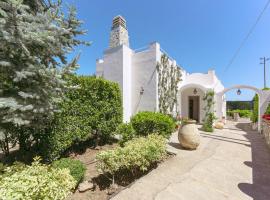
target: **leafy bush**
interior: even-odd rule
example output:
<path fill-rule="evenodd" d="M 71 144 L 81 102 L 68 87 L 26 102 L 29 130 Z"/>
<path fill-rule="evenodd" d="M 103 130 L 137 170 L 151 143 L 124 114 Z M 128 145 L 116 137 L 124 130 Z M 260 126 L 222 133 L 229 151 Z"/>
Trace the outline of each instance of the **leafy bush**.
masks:
<path fill-rule="evenodd" d="M 81 29 L 82 22 L 76 18 L 76 8 L 64 9 L 61 1 L 35 0 L 0 0 L 0 36 L 1 40 L 0 45 L 0 115 L 0 132 L 4 131 L 5 138 L 0 137 L 0 148 L 4 147 L 4 153 L 8 154 L 10 149 L 6 147 L 15 141 L 19 142 L 20 149 L 30 148 L 32 143 L 28 143 L 33 134 L 27 135 L 23 132 L 23 138 L 18 129 L 23 128 L 28 128 L 38 130 L 47 129 L 46 124 L 57 110 L 58 101 L 61 100 L 65 85 L 63 78 L 67 73 L 71 73 L 77 66 L 77 59 L 68 59 L 66 55 L 72 53 L 75 47 L 86 42 L 80 40 L 78 36 L 82 35 L 86 32 Z M 23 139 L 27 141 L 25 144 Z"/>
<path fill-rule="evenodd" d="M 0 177 L 2 174 L 6 174 L 4 175 L 7 176 L 14 174 L 12 173 L 23 171 L 21 170 L 25 169 L 26 165 L 25 164 L 21 162 L 15 161 L 11 166 L 3 164 L 4 163 L 0 163 Z M 6 172 L 7 167 L 9 167 L 9 168 L 8 172 Z"/>
<path fill-rule="evenodd" d="M 135 131 L 132 126 L 131 123 L 124 123 L 119 125 L 116 131 L 116 134 L 118 134 L 122 137 L 121 138 L 119 142 L 122 147 L 124 143 L 134 138 L 135 136 Z"/>
<path fill-rule="evenodd" d="M 52 164 L 53 167 L 57 168 L 62 169 L 66 168 L 69 169 L 70 173 L 76 181 L 78 185 L 82 180 L 84 178 L 85 170 L 86 172 L 86 167 L 81 161 L 68 158 L 62 158 L 62 159 L 55 161 Z"/>
<path fill-rule="evenodd" d="M 252 122 L 256 123 L 258 120 L 258 116 L 259 102 L 259 98 L 258 94 L 255 94 L 255 95 L 253 99 L 253 112 L 251 118 Z M 263 90 L 269 90 L 270 88 L 263 88 Z"/>
<path fill-rule="evenodd" d="M 256 123 L 258 120 L 258 114 L 259 102 L 258 104 L 259 98 L 257 94 L 256 94 L 253 99 L 253 110 L 252 117 L 251 118 L 252 122 Z"/>
<path fill-rule="evenodd" d="M 145 138 L 145 137 L 136 138 L 132 140 L 127 142 L 124 147 L 117 147 L 117 149 L 100 152 L 96 157 L 97 161 L 97 167 L 102 173 L 107 172 L 114 175 L 117 171 L 122 170 L 128 170 L 131 172 L 137 169 L 144 171 L 148 169 L 153 163 L 162 160 L 166 154 L 166 141 L 164 137 L 160 135 L 155 134 L 151 134 Z"/>
<path fill-rule="evenodd" d="M 232 116 L 233 118 L 234 113 L 239 113 L 240 118 L 241 117 L 248 118 L 252 117 L 252 111 L 250 110 L 242 110 L 236 109 L 238 110 L 229 110 L 227 111 L 227 115 Z"/>
<path fill-rule="evenodd" d="M 145 112 L 140 112 L 131 118 L 131 123 L 137 135 L 142 136 L 146 136 L 153 133 L 156 133 L 168 138 L 171 134 L 175 128 L 175 124 L 172 118 L 164 114 L 155 112 L 143 111 Z"/>
<path fill-rule="evenodd" d="M 268 114 L 269 116 L 270 112 L 270 104 L 268 104 L 267 108 L 264 114 Z"/>
<path fill-rule="evenodd" d="M 4 164 L 0 162 L 0 176 L 3 174 L 5 169 L 6 169 L 6 165 L 4 165 Z"/>
<path fill-rule="evenodd" d="M 108 139 L 122 121 L 122 103 L 121 92 L 118 84 L 99 78 L 87 76 L 71 76 L 69 82 L 70 88 L 66 93 L 66 99 L 61 103 L 60 108 L 61 112 L 56 117 L 51 132 L 45 135 L 45 139 L 43 138 L 44 143 L 41 149 L 46 154 L 42 157 L 45 157 L 50 160 L 56 160 L 63 152 L 74 144 L 87 140 L 92 137 L 99 138 L 104 141 Z"/>
<path fill-rule="evenodd" d="M 35 159 L 31 166 L 26 166 L 23 170 L 15 172 L 9 167 L 5 168 L 6 173 L 0 177 L 0 189 L 1 199 L 37 199 L 60 200 L 65 199 L 69 195 L 71 190 L 75 187 L 76 183 L 74 179 L 70 174 L 68 169 L 60 169 L 52 168 L 46 165 L 40 164 L 38 159 Z"/>

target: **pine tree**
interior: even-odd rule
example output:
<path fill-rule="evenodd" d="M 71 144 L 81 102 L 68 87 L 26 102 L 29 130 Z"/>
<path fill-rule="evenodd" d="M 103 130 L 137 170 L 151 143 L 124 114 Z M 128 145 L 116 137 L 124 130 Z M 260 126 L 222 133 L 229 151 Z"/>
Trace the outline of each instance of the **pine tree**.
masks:
<path fill-rule="evenodd" d="M 82 22 L 76 18 L 76 11 L 72 6 L 66 15 L 61 9 L 61 1 L 55 2 L 39 0 L 1 0 L 0 3 L 0 134 L 0 146 L 6 148 L 9 142 L 7 138 L 18 138 L 22 144 L 30 135 L 24 135 L 28 132 L 17 131 L 26 128 L 38 131 L 44 129 L 57 110 L 57 103 L 61 100 L 65 83 L 63 79 L 64 75 L 71 72 L 77 67 L 76 58 L 68 63 L 66 55 L 72 51 L 75 46 L 86 43 L 76 38 L 86 32 L 80 29 Z"/>

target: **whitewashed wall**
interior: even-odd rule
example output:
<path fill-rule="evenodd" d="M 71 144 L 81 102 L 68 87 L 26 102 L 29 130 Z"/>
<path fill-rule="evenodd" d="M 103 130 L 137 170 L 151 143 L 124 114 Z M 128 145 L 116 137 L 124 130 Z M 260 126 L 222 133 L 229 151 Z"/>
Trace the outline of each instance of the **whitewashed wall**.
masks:
<path fill-rule="evenodd" d="M 149 47 L 141 51 L 134 53 L 132 59 L 132 78 L 133 76 L 132 85 L 132 100 L 133 98 L 132 107 L 132 113 L 134 114 L 140 111 L 156 111 L 158 103 L 157 102 L 157 78 L 156 65 L 158 60 L 160 60 L 160 53 L 159 48 L 160 48 L 158 43 L 152 43 Z M 140 92 L 142 87 L 144 91 L 142 95 Z"/>
<path fill-rule="evenodd" d="M 124 45 L 106 50 L 103 59 L 97 60 L 96 69 L 96 76 L 102 76 L 106 79 L 119 83 L 122 92 L 124 113 L 124 121 L 126 122 L 130 121 L 130 117 L 140 111 L 158 111 L 158 77 L 156 69 L 157 62 L 159 62 L 162 54 L 159 43 L 154 42 L 147 47 L 140 51 L 135 51 Z M 205 74 L 199 73 L 189 74 L 183 71 L 182 81 L 179 85 L 180 92 L 179 97 L 179 104 L 181 116 L 188 117 L 188 96 L 192 96 L 194 88 L 197 88 L 200 99 L 200 121 L 201 123 L 205 115 L 203 97 L 206 90 L 214 88 L 216 93 L 221 92 L 224 88 L 220 81 L 217 78 L 214 71 L 210 70 Z M 217 117 L 220 119 L 226 114 L 226 102 L 215 96 L 216 104 L 215 109 Z M 176 64 L 175 60 L 170 60 L 170 63 Z M 140 93 L 143 87 L 143 94 Z"/>
<path fill-rule="evenodd" d="M 160 47 L 158 43 L 151 43 L 149 47 L 140 52 L 136 52 L 124 45 L 110 49 L 105 51 L 103 59 L 97 60 L 96 67 L 96 76 L 102 76 L 106 79 L 119 83 L 122 93 L 123 99 L 124 117 L 124 121 L 127 122 L 130 120 L 130 117 L 140 111 L 157 111 L 158 107 L 158 101 L 157 84 L 158 84 L 156 68 L 157 61 L 159 61 L 161 56 Z M 145 91 L 141 94 L 141 88 Z"/>
<path fill-rule="evenodd" d="M 132 100 L 132 78 L 131 73 L 132 73 L 131 69 L 132 65 L 131 66 L 132 58 L 132 50 L 128 47 L 124 45 L 121 46 L 109 49 L 104 52 L 104 56 L 102 60 L 98 60 L 96 64 L 97 66 L 97 76 L 102 76 L 106 79 L 112 81 L 117 82 L 120 86 L 122 93 L 123 111 L 123 115 L 124 121 L 129 121 L 130 118 L 132 114 L 131 108 Z"/>

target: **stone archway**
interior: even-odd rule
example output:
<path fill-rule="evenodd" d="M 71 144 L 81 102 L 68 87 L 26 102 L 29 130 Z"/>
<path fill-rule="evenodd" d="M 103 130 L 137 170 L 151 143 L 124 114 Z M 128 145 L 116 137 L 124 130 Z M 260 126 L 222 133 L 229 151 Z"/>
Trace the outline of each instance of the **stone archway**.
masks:
<path fill-rule="evenodd" d="M 262 130 L 261 129 L 261 122 L 262 116 L 265 112 L 267 108 L 268 104 L 270 100 L 270 90 L 262 90 L 252 86 L 246 85 L 234 85 L 234 86 L 227 88 L 226 88 L 221 92 L 217 94 L 218 101 L 222 102 L 224 94 L 229 91 L 233 89 L 248 89 L 252 90 L 258 94 L 259 98 L 259 103 L 258 101 L 259 106 L 258 113 L 258 131 Z"/>

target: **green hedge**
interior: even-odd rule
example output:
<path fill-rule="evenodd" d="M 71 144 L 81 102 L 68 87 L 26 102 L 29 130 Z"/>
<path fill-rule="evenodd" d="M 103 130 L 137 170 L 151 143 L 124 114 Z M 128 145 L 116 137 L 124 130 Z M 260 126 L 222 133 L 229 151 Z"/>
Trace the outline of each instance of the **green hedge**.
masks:
<path fill-rule="evenodd" d="M 136 133 L 136 135 L 142 136 L 146 136 L 150 134 L 155 133 L 159 134 L 167 138 L 170 136 L 173 131 L 175 127 L 175 124 L 172 118 L 167 115 L 161 113 L 145 111 L 144 112 L 140 112 L 131 118 L 131 123 Z"/>
<path fill-rule="evenodd" d="M 70 173 L 75 180 L 76 180 L 77 184 L 77 185 L 83 180 L 86 170 L 86 166 L 81 161 L 72 159 L 70 158 L 63 158 L 59 160 L 53 162 L 52 165 L 54 168 L 65 169 L 65 168 L 69 169 Z"/>
<path fill-rule="evenodd" d="M 71 192 L 75 188 L 76 182 L 67 169 L 60 169 L 52 168 L 48 165 L 40 164 L 38 159 L 35 159 L 31 166 L 26 165 L 23 169 L 18 170 L 18 168 L 7 167 L 4 174 L 0 176 L 0 192 L 1 196 L 0 199 L 12 200 L 19 199 L 28 199 L 35 200 L 42 199 L 53 200 L 55 199 L 60 200 L 64 200 Z"/>
<path fill-rule="evenodd" d="M 258 121 L 258 113 L 259 103 L 258 105 L 259 98 L 257 94 L 256 94 L 253 99 L 253 111 L 251 119 L 253 123 L 254 121 L 254 123 Z"/>
<path fill-rule="evenodd" d="M 124 123 L 119 125 L 116 131 L 116 135 L 117 134 L 121 136 L 121 139 L 119 141 L 120 145 L 123 146 L 125 142 L 126 142 L 134 138 L 136 134 L 136 133 L 131 123 Z"/>
<path fill-rule="evenodd" d="M 118 84 L 99 78 L 87 76 L 71 76 L 69 79 L 69 83 L 70 87 L 66 93 L 66 97 L 60 106 L 60 113 L 56 115 L 54 123 L 51 132 L 42 139 L 44 148 L 42 148 L 46 158 L 50 160 L 56 160 L 63 152 L 74 144 L 87 140 L 93 136 L 93 134 L 97 135 L 104 141 L 108 140 L 117 127 L 122 121 L 122 103 L 121 92 Z"/>
<path fill-rule="evenodd" d="M 251 119 L 253 122 L 257 122 L 258 120 L 258 115 L 259 101 L 258 103 L 259 99 L 259 98 L 257 94 L 256 93 L 253 99 L 253 111 Z M 263 88 L 263 90 L 269 90 L 270 88 Z M 268 110 L 268 108 L 266 109 Z M 266 114 L 267 114 L 267 113 L 264 113 Z M 267 112 L 269 111 L 266 111 Z"/>
<path fill-rule="evenodd" d="M 227 104 L 226 106 L 228 110 L 252 110 L 253 108 L 253 102 L 251 101 L 227 101 L 226 104 Z"/>
<path fill-rule="evenodd" d="M 115 174 L 117 172 L 121 170 L 128 170 L 131 172 L 137 169 L 144 171 L 148 169 L 154 163 L 163 159 L 166 154 L 166 141 L 164 137 L 156 134 L 153 134 L 146 137 L 142 137 L 131 140 L 126 143 L 124 147 L 117 147 L 117 149 L 100 152 L 96 157 L 97 161 L 97 166 L 98 170 L 104 173 L 107 172 L 111 174 Z"/>
<path fill-rule="evenodd" d="M 229 110 L 227 111 L 227 115 L 233 117 L 234 113 L 239 113 L 240 118 L 241 117 L 250 118 L 252 117 L 252 111 L 250 110 L 241 110 L 238 109 L 234 110 Z"/>

